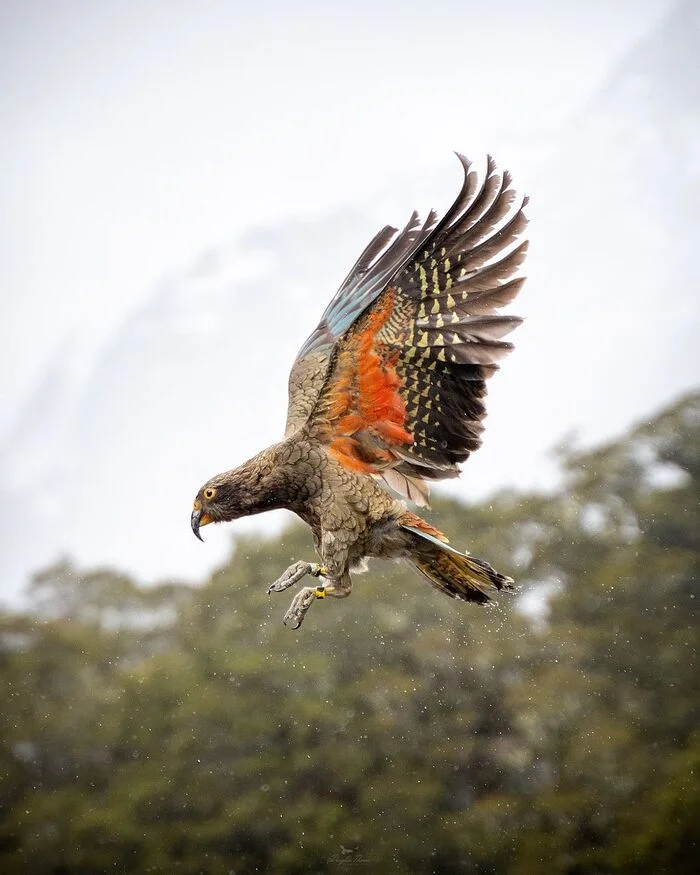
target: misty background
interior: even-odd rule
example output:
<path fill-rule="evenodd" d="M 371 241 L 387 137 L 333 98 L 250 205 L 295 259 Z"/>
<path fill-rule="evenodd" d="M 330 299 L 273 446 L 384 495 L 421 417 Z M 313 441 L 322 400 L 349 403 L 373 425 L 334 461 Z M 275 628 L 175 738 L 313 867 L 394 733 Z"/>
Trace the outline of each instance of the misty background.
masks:
<path fill-rule="evenodd" d="M 362 247 L 382 224 L 401 224 L 413 208 L 446 210 L 461 183 L 454 148 L 479 161 L 488 150 L 531 196 L 529 282 L 513 311 L 528 318 L 515 337 L 517 349 L 491 384 L 485 444 L 450 491 L 460 497 L 482 497 L 501 487 L 550 488 L 556 476 L 550 450 L 576 440 L 586 445 L 612 438 L 700 381 L 697 244 L 700 219 L 700 7 L 690 0 L 639 0 L 478 4 L 467 2 L 356 4 L 180 2 L 4 2 L 0 8 L 0 283 L 3 307 L 0 341 L 0 599 L 13 599 L 31 571 L 67 553 L 81 564 L 110 563 L 145 580 L 199 577 L 226 556 L 232 527 L 208 531 L 204 547 L 188 531 L 192 497 L 203 481 L 280 438 L 284 425 L 288 366 Z M 236 524 L 236 530 L 278 524 L 283 514 Z"/>

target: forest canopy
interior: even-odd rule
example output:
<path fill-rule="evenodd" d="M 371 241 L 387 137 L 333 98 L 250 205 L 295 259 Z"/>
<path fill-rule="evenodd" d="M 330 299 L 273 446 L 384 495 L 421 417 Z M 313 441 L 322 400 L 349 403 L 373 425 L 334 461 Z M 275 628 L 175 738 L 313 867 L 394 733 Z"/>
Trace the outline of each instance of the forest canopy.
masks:
<path fill-rule="evenodd" d="M 352 863 L 354 871 L 494 875 L 695 872 L 698 858 L 700 745 L 697 662 L 700 549 L 700 393 L 692 394 L 615 441 L 592 451 L 570 449 L 561 455 L 562 486 L 550 495 L 503 492 L 479 505 L 440 499 L 428 518 L 453 540 L 517 579 L 521 589 L 491 609 L 450 601 L 400 564 L 373 562 L 347 601 L 319 603 L 299 633 L 281 626 L 286 599 L 265 594 L 267 586 L 292 560 L 312 557 L 310 536 L 302 524 L 291 524 L 278 538 L 235 537 L 230 560 L 197 587 L 171 581 L 146 588 L 115 569 L 80 569 L 64 559 L 32 577 L 27 610 L 0 615 L 0 871 L 36 875 L 67 873 L 326 873 Z"/>

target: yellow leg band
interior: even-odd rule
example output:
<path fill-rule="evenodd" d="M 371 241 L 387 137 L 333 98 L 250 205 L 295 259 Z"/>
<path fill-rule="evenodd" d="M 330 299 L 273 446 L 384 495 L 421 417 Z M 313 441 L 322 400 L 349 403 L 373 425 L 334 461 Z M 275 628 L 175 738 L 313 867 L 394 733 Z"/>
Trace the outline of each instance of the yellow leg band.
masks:
<path fill-rule="evenodd" d="M 314 593 L 316 597 L 317 598 L 321 599 L 326 597 L 326 592 L 324 587 L 319 587 L 315 589 Z"/>

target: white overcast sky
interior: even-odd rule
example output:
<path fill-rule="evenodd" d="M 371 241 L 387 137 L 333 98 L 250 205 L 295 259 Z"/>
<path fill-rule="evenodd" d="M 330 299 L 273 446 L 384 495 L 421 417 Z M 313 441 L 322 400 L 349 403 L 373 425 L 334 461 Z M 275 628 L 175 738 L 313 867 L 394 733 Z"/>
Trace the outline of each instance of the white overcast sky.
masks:
<path fill-rule="evenodd" d="M 215 2 L 211 0 L 2 0 L 0 7 L 0 285 L 3 317 L 0 323 L 0 430 L 10 422 L 14 408 L 37 380 L 40 370 L 67 334 L 86 339 L 103 337 L 163 276 L 191 262 L 201 252 L 226 241 L 250 222 L 314 213 L 367 198 L 389 180 L 450 162 L 448 150 L 509 152 L 502 160 L 517 168 L 519 139 L 556 129 L 568 114 L 579 110 L 623 52 L 658 21 L 669 7 L 667 0 L 538 0 L 398 2 Z"/>

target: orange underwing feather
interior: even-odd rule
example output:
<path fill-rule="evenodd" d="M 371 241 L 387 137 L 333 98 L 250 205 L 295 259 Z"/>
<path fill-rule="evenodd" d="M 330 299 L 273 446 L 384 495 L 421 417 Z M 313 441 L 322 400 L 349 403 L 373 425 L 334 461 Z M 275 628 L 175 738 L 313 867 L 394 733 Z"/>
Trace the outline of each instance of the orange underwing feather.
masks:
<path fill-rule="evenodd" d="M 392 313 L 395 294 L 394 289 L 389 289 L 377 307 L 360 320 L 339 352 L 334 384 L 330 387 L 330 401 L 327 417 L 331 453 L 348 468 L 368 473 L 375 471 L 377 467 L 395 461 L 395 456 L 386 445 L 410 445 L 414 440 L 404 427 L 406 416 L 405 402 L 399 393 L 400 380 L 396 372 L 397 353 L 386 349 L 378 340 L 378 336 Z"/>
<path fill-rule="evenodd" d="M 407 510 L 398 519 L 399 523 L 404 526 L 415 528 L 448 544 L 448 538 L 439 530 L 417 515 Z"/>

